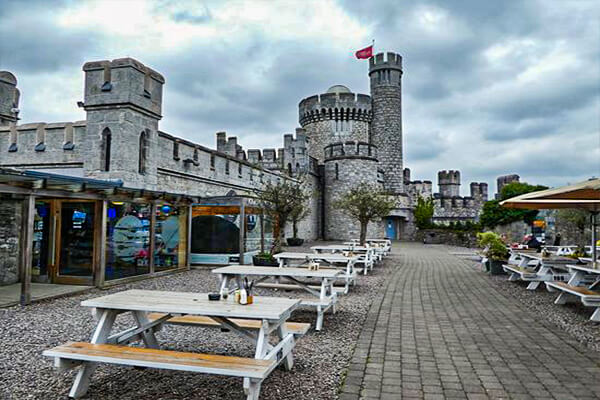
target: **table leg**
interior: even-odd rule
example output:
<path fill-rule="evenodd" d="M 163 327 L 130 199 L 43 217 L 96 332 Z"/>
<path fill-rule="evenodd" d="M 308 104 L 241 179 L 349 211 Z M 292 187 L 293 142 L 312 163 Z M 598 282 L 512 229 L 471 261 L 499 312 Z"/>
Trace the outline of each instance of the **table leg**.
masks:
<path fill-rule="evenodd" d="M 97 363 L 91 362 L 84 362 L 77 374 L 68 397 L 79 398 L 85 395 L 89 387 L 90 379 L 97 366 Z M 117 314 L 114 310 L 103 309 L 100 313 L 97 325 L 91 340 L 91 344 L 97 344 L 106 343 Z M 98 313 L 99 309 L 94 311 Z"/>
<path fill-rule="evenodd" d="M 292 352 L 289 352 L 288 354 L 283 361 L 284 367 L 288 372 L 292 369 L 294 361 Z M 284 340 L 288 334 L 285 324 L 281 324 L 277 329 L 277 335 L 280 341 Z"/>
<path fill-rule="evenodd" d="M 151 328 L 141 331 L 142 339 L 146 347 L 154 349 L 160 349 L 158 342 L 154 334 L 154 330 Z M 151 323 L 147 317 L 147 313 L 143 311 L 133 311 L 134 317 L 139 327 L 143 327 Z"/>

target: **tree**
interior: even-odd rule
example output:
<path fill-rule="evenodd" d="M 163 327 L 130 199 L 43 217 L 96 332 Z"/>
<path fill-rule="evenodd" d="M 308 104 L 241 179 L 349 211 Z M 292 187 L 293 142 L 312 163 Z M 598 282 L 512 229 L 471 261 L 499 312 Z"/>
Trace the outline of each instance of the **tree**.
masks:
<path fill-rule="evenodd" d="M 335 201 L 333 205 L 344 212 L 351 217 L 357 219 L 360 224 L 360 244 L 364 245 L 366 238 L 367 229 L 369 222 L 379 220 L 388 215 L 395 206 L 395 203 L 386 193 L 376 186 L 362 183 L 349 190 L 342 199 Z"/>
<path fill-rule="evenodd" d="M 258 189 L 254 192 L 257 200 L 262 209 L 274 219 L 275 224 L 273 245 L 271 249 L 271 253 L 280 252 L 285 232 L 286 224 L 292 214 L 297 213 L 301 206 L 305 205 L 309 196 L 304 189 L 304 181 L 300 179 L 300 182 L 286 179 L 276 183 L 276 184 L 269 182 L 264 185 L 262 189 Z"/>
<path fill-rule="evenodd" d="M 432 220 L 434 212 L 434 205 L 433 198 L 430 197 L 426 198 L 419 196 L 414 210 L 415 222 L 419 229 L 426 229 L 432 227 Z"/>
<path fill-rule="evenodd" d="M 297 238 L 298 232 L 298 223 L 309 215 L 311 210 L 310 210 L 308 202 L 308 197 L 304 197 L 304 201 L 298 203 L 293 209 L 289 216 L 292 223 L 293 234 L 293 238 Z"/>
<path fill-rule="evenodd" d="M 500 199 L 488 201 L 484 203 L 480 217 L 480 221 L 483 226 L 491 228 L 501 225 L 505 225 L 517 221 L 523 221 L 529 225 L 533 223 L 538 213 L 538 210 L 527 210 L 507 208 L 500 205 L 501 201 L 523 194 L 547 189 L 547 187 L 539 185 L 532 185 L 522 182 L 512 182 L 503 187 L 500 194 Z"/>

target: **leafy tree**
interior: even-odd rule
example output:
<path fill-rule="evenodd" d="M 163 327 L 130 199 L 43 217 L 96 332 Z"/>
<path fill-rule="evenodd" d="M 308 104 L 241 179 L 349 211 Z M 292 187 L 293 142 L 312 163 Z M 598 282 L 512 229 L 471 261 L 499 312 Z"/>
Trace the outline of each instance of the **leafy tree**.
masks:
<path fill-rule="evenodd" d="M 297 213 L 299 209 L 305 205 L 309 196 L 304 189 L 304 181 L 297 182 L 286 179 L 276 183 L 267 182 L 261 190 L 258 189 L 254 191 L 256 199 L 264 211 L 272 217 L 275 221 L 274 234 L 274 241 L 271 249 L 271 253 L 280 252 L 285 233 L 286 223 L 291 217 Z M 297 215 L 299 221 L 302 213 Z"/>
<path fill-rule="evenodd" d="M 298 223 L 309 215 L 311 210 L 310 211 L 308 200 L 308 196 L 303 199 L 303 201 L 298 203 L 293 209 L 289 217 L 292 223 L 293 234 L 293 238 L 297 238 L 298 230 Z"/>
<path fill-rule="evenodd" d="M 532 185 L 522 182 L 512 182 L 503 187 L 499 200 L 492 200 L 485 203 L 480 216 L 480 223 L 484 226 L 491 228 L 501 225 L 505 225 L 517 221 L 523 221 L 529 225 L 533 223 L 538 213 L 538 210 L 527 210 L 507 208 L 500 205 L 500 201 L 505 200 L 523 194 L 547 189 L 547 187 L 539 185 Z"/>
<path fill-rule="evenodd" d="M 383 191 L 378 187 L 374 185 L 364 184 L 359 184 L 348 191 L 344 197 L 334 203 L 334 207 L 338 208 L 350 216 L 358 220 L 360 224 L 360 244 L 364 245 L 369 221 L 379 220 L 388 215 L 395 206 L 395 202 Z"/>
<path fill-rule="evenodd" d="M 415 222 L 419 229 L 424 229 L 432 227 L 432 220 L 434 212 L 434 205 L 433 198 L 430 197 L 426 198 L 419 196 L 414 210 Z"/>

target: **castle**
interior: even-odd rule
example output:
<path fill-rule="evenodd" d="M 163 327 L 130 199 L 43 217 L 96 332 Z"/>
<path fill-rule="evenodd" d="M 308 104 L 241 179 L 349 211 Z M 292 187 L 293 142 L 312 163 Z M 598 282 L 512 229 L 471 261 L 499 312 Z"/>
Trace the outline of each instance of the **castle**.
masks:
<path fill-rule="evenodd" d="M 370 95 L 353 93 L 344 85 L 334 85 L 324 93 L 304 98 L 299 104 L 299 128 L 283 137 L 283 147 L 278 149 L 244 149 L 236 139 L 223 132 L 216 133 L 216 149 L 211 149 L 160 130 L 159 123 L 162 117 L 162 90 L 165 80 L 161 74 L 131 58 L 84 63 L 83 69 L 85 76 L 84 100 L 78 104 L 86 113 L 86 120 L 71 122 L 18 124 L 19 92 L 15 76 L 9 72 L 0 72 L 0 167 L 47 172 L 109 181 L 120 180 L 128 187 L 207 197 L 230 194 L 249 195 L 267 182 L 298 179 L 301 175 L 311 191 L 310 216 L 299 225 L 300 235 L 306 239 L 348 239 L 358 236 L 358 224 L 333 206 L 334 202 L 358 183 L 378 184 L 395 197 L 396 207 L 382 222 L 370 224 L 368 236 L 410 239 L 415 231 L 413 212 L 418 197 L 433 197 L 435 206 L 434 222 L 477 221 L 482 205 L 488 198 L 487 183 L 470 183 L 470 197 L 460 197 L 460 171 L 440 171 L 438 175 L 439 193 L 433 193 L 431 181 L 411 180 L 410 170 L 403 166 L 402 99 L 402 57 L 395 53 L 380 53 L 369 59 Z"/>

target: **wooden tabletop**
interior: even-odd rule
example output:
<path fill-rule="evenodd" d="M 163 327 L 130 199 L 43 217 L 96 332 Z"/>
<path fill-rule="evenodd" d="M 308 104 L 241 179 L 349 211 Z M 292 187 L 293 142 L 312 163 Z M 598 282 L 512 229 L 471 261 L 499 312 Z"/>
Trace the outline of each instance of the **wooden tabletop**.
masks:
<path fill-rule="evenodd" d="M 313 246 L 312 245 L 311 250 L 327 250 L 350 251 L 367 251 L 377 249 L 373 247 L 367 247 L 355 245 L 322 245 L 320 246 Z"/>
<path fill-rule="evenodd" d="M 325 260 L 331 262 L 346 262 L 354 260 L 354 261 L 358 260 L 359 256 L 353 256 L 347 257 L 340 254 L 323 254 L 292 252 L 283 252 L 274 255 L 274 258 L 278 259 L 282 258 L 287 259 L 305 259 L 307 258 L 311 260 L 320 259 Z"/>
<path fill-rule="evenodd" d="M 242 265 L 231 265 L 229 266 L 213 269 L 212 272 L 216 274 L 244 275 L 269 276 L 280 276 L 303 277 L 328 278 L 335 278 L 343 273 L 341 270 L 320 268 L 319 270 L 309 270 L 305 268 L 288 267 L 284 268 L 274 267 L 265 267 Z"/>
<path fill-rule="evenodd" d="M 570 264 L 566 266 L 568 267 L 566 268 L 578 270 L 584 272 L 592 274 L 600 274 L 600 268 L 591 268 L 590 264 L 578 265 L 574 264 Z"/>
<path fill-rule="evenodd" d="M 191 314 L 232 318 L 242 318 L 276 320 L 286 319 L 300 304 L 300 300 L 275 297 L 254 296 L 253 304 L 247 305 L 241 305 L 234 302 L 232 295 L 228 300 L 209 301 L 207 293 L 159 291 L 135 289 L 120 292 L 97 298 L 86 300 L 81 303 L 82 306 L 110 309 L 153 312 Z"/>

